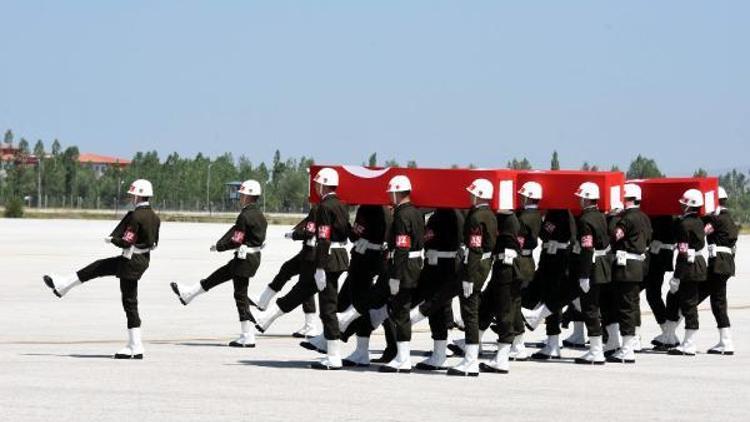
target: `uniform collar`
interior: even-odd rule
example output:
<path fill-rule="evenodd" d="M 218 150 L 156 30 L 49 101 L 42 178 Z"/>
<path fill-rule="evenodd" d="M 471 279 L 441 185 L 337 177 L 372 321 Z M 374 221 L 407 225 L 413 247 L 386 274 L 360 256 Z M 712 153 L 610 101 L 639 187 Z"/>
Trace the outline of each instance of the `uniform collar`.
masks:
<path fill-rule="evenodd" d="M 395 209 L 396 210 L 410 206 L 414 206 L 413 205 L 411 201 L 397 205 Z"/>
<path fill-rule="evenodd" d="M 257 203 L 251 203 L 246 205 L 241 209 L 245 210 L 248 209 L 255 208 L 256 204 Z"/>
<path fill-rule="evenodd" d="M 727 211 L 727 208 L 722 206 L 717 206 L 716 210 L 715 211 L 715 215 L 721 215 L 722 212 Z"/>
<path fill-rule="evenodd" d="M 149 201 L 144 201 L 136 204 L 135 206 L 136 210 L 138 208 L 149 207 L 150 205 Z"/>
<path fill-rule="evenodd" d="M 524 209 L 529 210 L 529 209 L 536 210 L 538 209 L 538 204 L 529 204 L 524 206 Z"/>
<path fill-rule="evenodd" d="M 625 210 L 636 209 L 640 208 L 640 205 L 634 205 L 636 204 L 630 206 L 626 206 L 625 209 Z"/>
<path fill-rule="evenodd" d="M 332 196 L 335 197 L 336 195 L 336 193 L 334 192 L 330 192 L 321 197 L 321 201 L 326 199 Z"/>
<path fill-rule="evenodd" d="M 490 204 L 485 203 L 481 203 L 473 206 L 474 209 L 478 209 L 487 207 L 488 209 L 489 205 Z"/>

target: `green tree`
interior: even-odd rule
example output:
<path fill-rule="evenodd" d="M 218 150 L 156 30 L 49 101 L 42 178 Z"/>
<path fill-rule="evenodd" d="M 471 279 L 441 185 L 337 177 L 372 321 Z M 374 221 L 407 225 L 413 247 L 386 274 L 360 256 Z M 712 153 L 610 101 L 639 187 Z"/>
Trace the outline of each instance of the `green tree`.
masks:
<path fill-rule="evenodd" d="M 550 169 L 553 170 L 560 170 L 560 165 L 558 153 L 556 150 L 553 153 L 551 161 Z"/>
<path fill-rule="evenodd" d="M 407 163 L 407 168 L 417 168 L 417 162 L 414 160 L 409 160 Z"/>
<path fill-rule="evenodd" d="M 629 168 L 626 174 L 628 179 L 636 179 L 659 178 L 664 177 L 654 160 L 643 156 L 639 154 L 630 164 Z"/>
<path fill-rule="evenodd" d="M 372 153 L 369 157 L 368 162 L 368 166 L 371 167 L 376 167 L 377 165 L 377 155 L 376 153 Z"/>
<path fill-rule="evenodd" d="M 517 160 L 519 159 L 514 158 L 510 161 L 508 161 L 507 166 L 507 168 L 511 169 L 520 170 L 528 170 L 532 169 L 532 165 L 528 159 L 524 157 L 522 160 Z"/>
<path fill-rule="evenodd" d="M 708 173 L 705 169 L 701 168 L 700 168 L 693 172 L 693 177 L 697 177 L 702 178 L 708 177 Z"/>
<path fill-rule="evenodd" d="M 4 143 L 7 144 L 13 144 L 14 139 L 14 135 L 12 131 L 13 130 L 7 129 L 4 135 Z"/>

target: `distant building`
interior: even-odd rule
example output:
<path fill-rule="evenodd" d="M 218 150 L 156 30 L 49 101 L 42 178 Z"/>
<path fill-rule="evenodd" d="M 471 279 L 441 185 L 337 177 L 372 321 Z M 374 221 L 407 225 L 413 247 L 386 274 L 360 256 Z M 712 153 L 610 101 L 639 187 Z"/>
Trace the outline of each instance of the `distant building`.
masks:
<path fill-rule="evenodd" d="M 125 168 L 131 163 L 130 160 L 116 157 L 100 155 L 91 153 L 80 153 L 78 159 L 80 164 L 89 166 L 94 170 L 97 177 L 101 176 L 107 169 L 114 167 Z"/>
<path fill-rule="evenodd" d="M 0 145 L 0 167 L 5 168 L 10 164 L 19 164 L 32 166 L 37 164 L 38 160 L 36 156 L 32 154 L 21 154 L 20 150 L 12 144 L 2 142 Z"/>

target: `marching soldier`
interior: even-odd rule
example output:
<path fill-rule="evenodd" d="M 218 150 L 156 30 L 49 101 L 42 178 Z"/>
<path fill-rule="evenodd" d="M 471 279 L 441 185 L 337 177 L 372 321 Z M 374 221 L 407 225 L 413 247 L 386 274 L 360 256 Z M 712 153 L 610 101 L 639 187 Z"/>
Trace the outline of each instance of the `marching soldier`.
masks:
<path fill-rule="evenodd" d="M 462 245 L 464 218 L 459 210 L 447 208 L 436 210 L 427 221 L 424 234 L 425 261 L 420 276 L 418 294 L 419 298 L 425 299 L 425 303 L 434 302 L 428 307 L 427 315 L 421 313 L 420 305 L 411 310 L 410 319 L 412 325 L 425 318 L 429 318 L 429 323 L 433 345 L 433 351 L 430 357 L 416 365 L 416 369 L 432 371 L 445 369 L 444 365 L 447 357 L 448 317 L 451 302 L 442 295 L 444 291 L 449 290 L 455 293 L 461 264 L 460 250 Z"/>
<path fill-rule="evenodd" d="M 625 209 L 614 230 L 614 239 L 613 248 L 615 261 L 612 273 L 613 282 L 611 286 L 615 294 L 615 317 L 619 325 L 620 333 L 622 337 L 622 347 L 611 356 L 606 359 L 610 362 L 625 363 L 635 363 L 636 328 L 640 318 L 640 287 L 643 283 L 645 254 L 650 243 L 652 230 L 649 219 L 640 209 L 640 204 L 642 197 L 641 189 L 638 185 L 629 183 L 624 186 Z"/>
<path fill-rule="evenodd" d="M 232 347 L 255 347 L 255 336 L 250 322 L 255 322 L 249 308 L 249 300 L 247 294 L 249 279 L 254 276 L 261 262 L 261 252 L 266 236 L 267 221 L 257 206 L 257 201 L 261 194 L 261 184 L 254 180 L 247 180 L 239 187 L 240 203 L 243 207 L 234 225 L 215 244 L 210 246 L 210 250 L 220 252 L 230 250 L 234 251 L 234 257 L 225 265 L 215 271 L 207 278 L 189 287 L 173 282 L 170 286 L 183 305 L 187 305 L 198 296 L 231 279 L 234 286 L 234 297 L 239 317 L 241 329 L 241 336 L 228 344 Z"/>
<path fill-rule="evenodd" d="M 669 293 L 665 301 L 662 296 L 662 287 L 666 273 L 674 271 L 675 229 L 676 220 L 672 215 L 651 217 L 651 223 L 653 231 L 652 239 L 649 249 L 649 260 L 648 271 L 645 279 L 646 287 L 646 298 L 655 318 L 661 329 L 661 333 L 650 342 L 658 350 L 667 350 L 680 344 L 676 336 L 677 324 L 667 319 L 668 309 L 672 309 L 674 314 L 678 313 L 676 295 Z"/>
<path fill-rule="evenodd" d="M 340 330 L 336 313 L 337 309 L 338 279 L 348 267 L 348 257 L 346 246 L 349 225 L 347 207 L 337 198 L 336 191 L 339 184 L 338 172 L 330 168 L 323 168 L 316 175 L 314 179 L 316 189 L 321 198 L 315 213 L 314 224 L 316 235 L 316 246 L 308 250 L 304 256 L 299 280 L 288 294 L 277 300 L 275 306 L 268 309 L 256 324 L 256 329 L 262 333 L 266 331 L 277 318 L 291 311 L 317 292 L 319 298 L 320 316 L 323 323 L 327 354 L 326 358 L 311 365 L 312 369 L 335 370 L 343 367 L 339 349 Z"/>
<path fill-rule="evenodd" d="M 498 347 L 495 357 L 487 363 L 481 362 L 479 368 L 482 372 L 506 374 L 509 370 L 510 349 L 514 340 L 518 334 L 519 323 L 523 331 L 523 324 L 521 312 L 521 288 L 522 282 L 519 276 L 518 258 L 521 253 L 521 225 L 515 213 L 511 210 L 502 210 L 496 214 L 498 233 L 494 251 L 495 260 L 492 271 L 492 275 L 487 287 L 481 296 L 479 311 L 479 329 L 483 331 L 488 328 L 493 317 L 497 320 Z"/>
<path fill-rule="evenodd" d="M 600 286 L 599 297 L 599 308 L 601 316 L 602 325 L 604 328 L 603 336 L 604 342 L 604 353 L 605 357 L 609 357 L 616 353 L 622 345 L 622 338 L 620 334 L 620 326 L 617 315 L 618 297 L 616 286 L 612 283 L 605 283 Z M 612 208 L 606 216 L 608 232 L 610 239 L 610 245 L 614 243 L 614 235 L 618 225 L 622 219 L 624 210 L 623 205 L 619 203 L 614 203 Z M 614 262 L 611 249 L 607 257 L 610 262 Z"/>
<path fill-rule="evenodd" d="M 273 298 L 291 278 L 300 275 L 305 255 L 309 256 L 311 249 L 315 247 L 315 236 L 316 238 L 314 219 L 316 207 L 312 206 L 307 217 L 295 225 L 290 233 L 285 233 L 285 238 L 302 242 L 302 247 L 299 253 L 282 264 L 277 274 L 258 297 L 250 302 L 251 306 L 255 306 L 261 311 L 265 311 Z M 303 327 L 291 335 L 296 338 L 303 338 L 314 337 L 320 334 L 317 324 L 318 316 L 316 312 L 315 295 L 306 299 L 302 304 L 305 321 Z"/>
<path fill-rule="evenodd" d="M 557 336 L 561 333 L 560 326 L 561 311 L 566 301 L 568 286 L 568 270 L 570 250 L 575 238 L 575 220 L 570 210 L 560 209 L 554 209 L 546 212 L 540 232 L 539 237 L 542 242 L 542 249 L 536 277 L 538 279 L 542 302 L 533 310 L 523 310 L 523 315 L 528 327 L 533 330 L 544 320 L 548 340 L 553 336 Z M 576 321 L 573 335 L 562 342 L 566 347 L 577 346 L 584 347 L 586 341 L 582 321 Z M 577 281 L 574 287 L 578 291 Z M 556 342 L 547 341 L 547 345 Z"/>
<path fill-rule="evenodd" d="M 708 350 L 709 354 L 734 355 L 734 347 L 730 331 L 730 323 L 727 312 L 726 284 L 729 278 L 735 276 L 735 263 L 736 245 L 738 234 L 738 229 L 731 216 L 730 212 L 726 207 L 728 196 L 724 188 L 719 187 L 718 191 L 719 205 L 714 215 L 706 217 L 705 230 L 707 237 L 709 257 L 707 281 L 699 285 L 700 298 L 701 302 L 710 296 L 711 308 L 717 323 L 720 339 L 717 345 Z"/>
<path fill-rule="evenodd" d="M 368 294 L 372 288 L 374 280 L 384 271 L 384 245 L 387 227 L 391 223 L 390 213 L 385 207 L 377 205 L 361 205 L 358 209 L 351 229 L 349 238 L 353 243 L 348 274 L 344 284 L 350 287 L 345 291 L 343 287 L 338 300 L 340 304 L 345 300 L 352 304 L 345 311 L 338 313 L 339 328 L 342 333 L 346 331 L 353 322 L 356 326 L 356 350 L 342 361 L 344 366 L 369 366 L 370 362 L 369 353 L 369 343 L 371 331 L 369 316 L 369 303 Z M 349 294 L 350 298 L 342 298 L 344 294 Z"/>
<path fill-rule="evenodd" d="M 582 364 L 605 364 L 603 349 L 599 304 L 599 297 L 601 286 L 611 281 L 611 262 L 608 258 L 609 244 L 609 238 L 606 217 L 598 208 L 598 202 L 600 198 L 599 186 L 591 182 L 583 182 L 575 193 L 580 199 L 582 213 L 577 221 L 577 242 L 573 252 L 573 265 L 572 269 L 579 281 L 581 305 L 589 338 L 589 351 L 581 357 L 575 359 L 575 363 Z"/>
<path fill-rule="evenodd" d="M 448 370 L 448 375 L 471 376 L 478 376 L 479 370 L 479 345 L 480 341 L 479 326 L 479 304 L 482 288 L 492 268 L 492 254 L 496 246 L 498 221 L 490 207 L 494 189 L 492 183 L 485 179 L 476 179 L 467 189 L 471 197 L 473 205 L 466 218 L 463 234 L 463 242 L 467 249 L 461 273 L 461 315 L 465 328 L 465 351 L 463 360 L 457 365 Z"/>
<path fill-rule="evenodd" d="M 132 196 L 133 211 L 128 212 L 111 234 L 104 240 L 108 244 L 112 244 L 122 249 L 121 255 L 115 257 L 99 260 L 80 270 L 75 274 L 65 277 L 44 275 L 43 280 L 58 298 L 62 298 L 73 288 L 95 278 L 110 276 L 119 277 L 122 303 L 126 315 L 129 341 L 126 346 L 114 354 L 114 359 L 143 359 L 144 350 L 141 338 L 141 321 L 139 316 L 137 294 L 138 282 L 149 266 L 151 251 L 158 246 L 160 221 L 148 202 L 153 195 L 152 183 L 143 179 L 138 179 L 129 186 L 128 194 Z"/>
<path fill-rule="evenodd" d="M 679 201 L 683 209 L 683 214 L 676 233 L 677 251 L 678 251 L 673 278 L 670 281 L 670 292 L 678 294 L 680 310 L 685 320 L 685 333 L 682 343 L 678 346 L 668 351 L 669 355 L 682 355 L 695 356 L 696 348 L 694 338 L 699 328 L 699 320 L 697 308 L 700 298 L 699 291 L 700 285 L 706 282 L 707 274 L 706 260 L 700 252 L 706 245 L 706 236 L 704 223 L 697 215 L 704 203 L 703 195 L 698 189 L 688 189 Z"/>
<path fill-rule="evenodd" d="M 410 354 L 411 328 L 410 314 L 413 296 L 418 286 L 419 275 L 422 268 L 422 254 L 425 230 L 424 216 L 411 202 L 412 185 L 408 177 L 399 175 L 392 178 L 389 183 L 387 191 L 394 207 L 395 205 L 392 225 L 388 239 L 388 261 L 387 268 L 389 293 L 391 297 L 390 301 L 391 315 L 396 330 L 397 354 L 395 358 L 379 368 L 381 372 L 398 372 L 407 373 L 411 372 L 412 366 Z"/>

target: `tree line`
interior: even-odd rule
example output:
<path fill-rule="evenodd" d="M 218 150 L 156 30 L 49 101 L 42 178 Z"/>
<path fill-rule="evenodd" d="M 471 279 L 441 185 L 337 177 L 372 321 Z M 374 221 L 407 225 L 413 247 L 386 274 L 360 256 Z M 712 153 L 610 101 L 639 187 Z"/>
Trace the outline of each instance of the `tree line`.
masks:
<path fill-rule="evenodd" d="M 139 178 L 145 178 L 153 182 L 156 193 L 155 204 L 162 209 L 202 211 L 236 209 L 236 204 L 229 198 L 226 183 L 251 179 L 257 179 L 264 187 L 262 202 L 268 212 L 305 212 L 308 208 L 308 169 L 314 162 L 313 157 L 284 158 L 277 149 L 269 164 L 243 155 L 236 157 L 229 153 L 213 158 L 198 154 L 193 157 L 183 157 L 175 152 L 162 159 L 156 151 L 136 153 L 126 168 L 109 167 L 100 175 L 90 166 L 78 161 L 79 151 L 76 146 L 63 147 L 58 140 L 54 140 L 48 149 L 42 140 L 37 141 L 32 149 L 27 139 L 21 138 L 17 143 L 17 157 L 5 162 L 0 170 L 0 200 L 3 204 L 12 198 L 26 198 L 28 205 L 48 207 L 98 208 L 105 209 L 119 206 L 130 181 Z M 729 204 L 737 219 L 744 224 L 750 222 L 750 185 L 747 174 L 736 169 L 718 177 L 730 196 Z M 628 179 L 665 177 L 654 159 L 638 155 L 630 164 L 626 172 Z M 380 163 L 376 153 L 372 153 L 362 165 L 373 166 L 397 167 L 401 164 L 392 158 Z M 526 158 L 512 158 L 505 167 L 515 169 L 533 169 L 532 163 Z M 550 170 L 560 170 L 559 152 L 553 151 L 549 166 Z M 602 169 L 595 164 L 584 162 L 581 166 L 582 170 L 598 171 Z M 5 144 L 14 144 L 13 131 L 7 130 L 4 137 Z M 26 159 L 33 154 L 39 161 L 37 165 L 28 165 Z M 706 176 L 707 172 L 700 168 L 695 171 L 694 176 Z M 417 167 L 417 161 L 408 160 L 404 167 Z M 620 171 L 615 165 L 607 170 Z"/>

